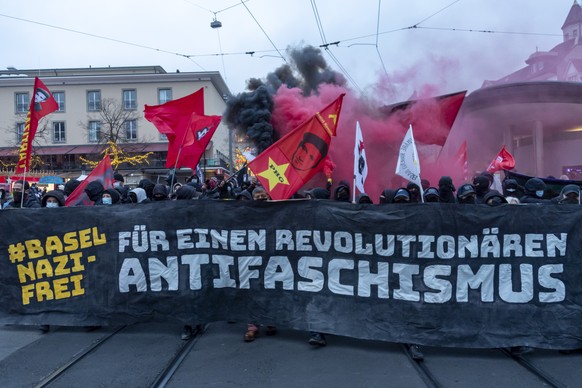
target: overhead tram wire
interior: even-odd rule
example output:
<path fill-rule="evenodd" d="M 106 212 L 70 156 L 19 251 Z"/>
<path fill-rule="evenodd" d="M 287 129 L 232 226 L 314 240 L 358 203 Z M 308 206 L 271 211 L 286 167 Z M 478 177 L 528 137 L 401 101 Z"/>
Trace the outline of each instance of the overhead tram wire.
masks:
<path fill-rule="evenodd" d="M 429 16 L 419 22 L 414 25 L 417 26 L 422 23 L 426 21 L 440 13 L 447 9 L 453 5 L 457 3 L 462 0 L 455 0 L 450 4 L 441 9 Z"/>
<path fill-rule="evenodd" d="M 314 14 L 317 26 L 322 40 L 322 44 L 318 47 L 324 48 L 326 52 L 342 72 L 343 74 L 354 87 L 361 93 L 363 92 L 353 77 L 349 73 L 347 70 L 334 55 L 329 48 L 329 46 L 334 44 L 337 45 L 340 41 L 331 43 L 327 42 L 317 7 L 315 0 L 311 0 L 312 7 Z"/>
<path fill-rule="evenodd" d="M 0 14 L 0 17 L 4 17 L 16 20 L 43 26 L 64 31 L 96 38 L 136 47 L 155 51 L 179 56 L 184 57 L 190 60 L 201 69 L 204 71 L 206 71 L 203 67 L 187 55 L 143 45 L 116 39 L 85 32 L 75 30 L 63 27 L 57 26 L 22 18 L 12 16 L 3 14 Z"/>
<path fill-rule="evenodd" d="M 287 61 L 276 46 L 263 28 L 255 17 L 250 10 L 246 5 L 244 0 L 241 0 L 241 3 L 245 8 L 253 19 L 257 24 L 266 37 L 285 63 L 287 63 Z"/>
<path fill-rule="evenodd" d="M 381 4 L 381 0 L 378 0 L 377 24 L 376 33 L 375 47 L 381 63 L 383 69 L 387 77 L 388 77 L 388 73 L 386 68 L 381 54 L 378 47 L 379 33 L 380 18 Z"/>

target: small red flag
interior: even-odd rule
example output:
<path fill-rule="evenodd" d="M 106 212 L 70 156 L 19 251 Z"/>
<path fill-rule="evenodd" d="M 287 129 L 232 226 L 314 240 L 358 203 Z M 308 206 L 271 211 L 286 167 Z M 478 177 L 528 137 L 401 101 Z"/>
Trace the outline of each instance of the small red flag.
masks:
<path fill-rule="evenodd" d="M 23 174 L 27 170 L 29 170 L 32 147 L 32 143 L 35 136 L 40 119 L 58 109 L 58 104 L 52 95 L 49 90 L 39 78 L 35 76 L 34 88 L 26 121 L 23 134 L 19 152 L 19 160 L 15 169 L 15 175 Z"/>
<path fill-rule="evenodd" d="M 194 140 L 194 134 L 189 130 L 192 115 L 204 115 L 204 89 L 200 88 L 199 90 L 189 95 L 176 100 L 172 100 L 160 105 L 152 106 L 145 105 L 144 116 L 148 121 L 152 122 L 159 132 L 166 135 L 168 139 L 168 153 L 166 163 L 167 168 L 174 167 L 180 149 L 187 145 L 193 144 Z"/>
<path fill-rule="evenodd" d="M 502 169 L 509 170 L 513 169 L 515 166 L 515 161 L 513 156 L 506 150 L 505 146 L 503 146 L 496 158 L 492 161 L 487 169 L 488 172 L 493 173 L 497 171 Z"/>
<path fill-rule="evenodd" d="M 96 180 L 100 181 L 105 189 L 113 188 L 114 177 L 114 173 L 111 165 L 110 156 L 106 155 L 93 170 L 66 199 L 65 206 L 89 206 L 93 204 L 93 201 L 91 201 L 85 191 L 86 186 L 91 182 Z"/>
<path fill-rule="evenodd" d="M 183 167 L 187 167 L 195 170 L 198 163 L 221 121 L 221 116 L 207 116 L 192 114 L 189 126 L 187 140 L 183 146 L 178 159 L 171 160 L 168 158 L 166 162 L 166 168 L 174 167 L 178 168 Z"/>
<path fill-rule="evenodd" d="M 288 199 L 318 172 L 324 167 L 324 160 L 328 153 L 331 138 L 336 135 L 337 126 L 339 119 L 344 93 L 342 93 L 337 99 L 286 135 L 268 148 L 251 161 L 248 165 L 274 200 Z"/>
<path fill-rule="evenodd" d="M 455 156 L 455 161 L 458 167 L 459 166 L 462 170 L 462 174 L 463 172 L 462 178 L 464 182 L 468 181 L 468 168 L 467 149 L 467 145 L 466 141 L 464 141 Z"/>

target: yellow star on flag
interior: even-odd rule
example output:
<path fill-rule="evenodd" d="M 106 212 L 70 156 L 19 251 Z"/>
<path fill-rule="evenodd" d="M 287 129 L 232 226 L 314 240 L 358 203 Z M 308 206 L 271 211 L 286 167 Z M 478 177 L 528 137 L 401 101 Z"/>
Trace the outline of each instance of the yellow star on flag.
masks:
<path fill-rule="evenodd" d="M 269 181 L 269 191 L 271 191 L 275 188 L 277 184 L 290 185 L 285 174 L 286 171 L 289 165 L 289 163 L 278 165 L 269 157 L 268 169 L 258 174 L 258 175 L 265 178 Z"/>

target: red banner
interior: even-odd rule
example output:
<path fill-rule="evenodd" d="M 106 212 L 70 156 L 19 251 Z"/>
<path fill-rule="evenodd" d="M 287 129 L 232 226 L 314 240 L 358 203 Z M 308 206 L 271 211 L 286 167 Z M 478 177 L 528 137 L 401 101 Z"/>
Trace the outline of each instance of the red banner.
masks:
<path fill-rule="evenodd" d="M 29 169 L 32 147 L 32 143 L 35 136 L 40 119 L 58 109 L 58 104 L 52 95 L 49 90 L 39 78 L 35 76 L 34 90 L 26 120 L 19 153 L 19 160 L 14 171 L 16 175 L 22 174 Z"/>
<path fill-rule="evenodd" d="M 345 94 L 341 94 L 338 98 L 326 107 L 272 145 L 250 162 L 248 166 L 256 175 L 258 179 L 269 193 L 272 199 L 279 200 L 288 199 L 318 172 L 324 167 L 323 159 L 327 156 L 331 139 L 336 134 L 343 98 Z"/>
<path fill-rule="evenodd" d="M 168 153 L 166 163 L 166 168 L 181 167 L 177 162 L 178 154 L 184 146 L 193 144 L 194 140 L 194 134 L 190 130 L 190 126 L 192 115 L 204 116 L 204 89 L 200 88 L 199 90 L 189 95 L 176 100 L 172 100 L 160 105 L 152 106 L 145 105 L 144 116 L 148 121 L 152 122 L 159 132 L 166 135 L 169 141 L 168 148 Z"/>
<path fill-rule="evenodd" d="M 91 201 L 85 191 L 86 186 L 91 182 L 96 180 L 100 181 L 105 189 L 113 188 L 114 177 L 114 173 L 111 165 L 110 156 L 106 155 L 93 170 L 66 199 L 65 206 L 88 206 L 93 205 L 93 201 Z"/>

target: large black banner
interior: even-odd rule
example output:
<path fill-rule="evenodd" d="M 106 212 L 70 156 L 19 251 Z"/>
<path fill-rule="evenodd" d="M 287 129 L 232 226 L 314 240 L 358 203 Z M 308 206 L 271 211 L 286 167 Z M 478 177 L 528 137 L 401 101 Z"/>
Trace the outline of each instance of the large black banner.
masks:
<path fill-rule="evenodd" d="M 501 347 L 517 345 L 564 349 L 582 347 L 582 228 L 582 209 L 577 205 L 545 206 L 501 206 L 438 204 L 382 205 L 359 205 L 322 201 L 247 202 L 243 201 L 171 201 L 151 204 L 47 209 L 0 210 L 0 323 L 72 325 L 113 325 L 149 320 L 174 320 L 191 324 L 222 320 L 249 321 L 368 339 L 442 346 L 475 347 Z"/>

